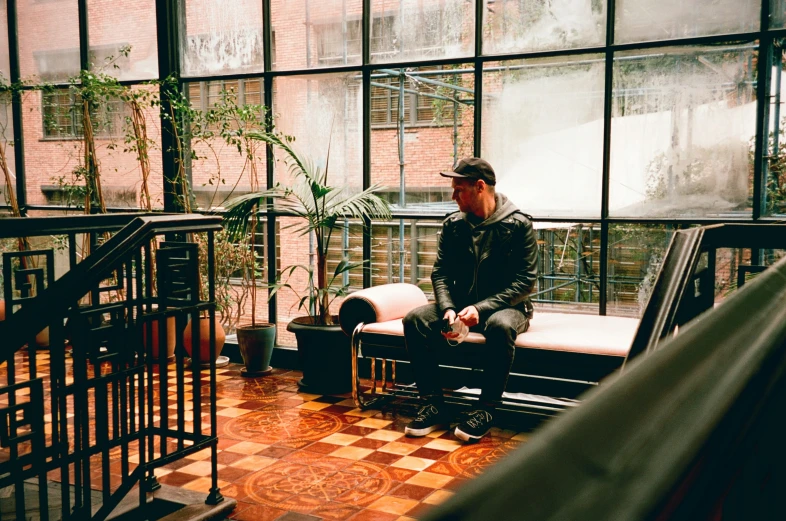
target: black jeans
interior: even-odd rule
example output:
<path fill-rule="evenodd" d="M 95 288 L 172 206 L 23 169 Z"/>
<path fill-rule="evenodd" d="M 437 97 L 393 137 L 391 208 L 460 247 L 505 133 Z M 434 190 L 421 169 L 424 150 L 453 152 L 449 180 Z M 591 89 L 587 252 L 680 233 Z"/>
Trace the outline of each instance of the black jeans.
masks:
<path fill-rule="evenodd" d="M 514 357 L 516 336 L 529 328 L 528 317 L 518 310 L 509 308 L 494 313 L 484 322 L 472 327 L 471 331 L 483 333 L 486 338 L 486 344 L 472 345 L 483 352 L 483 375 L 480 402 L 484 407 L 493 407 L 500 400 L 505 389 Z M 438 349 L 444 349 L 447 345 L 446 339 L 441 335 L 443 315 L 434 303 L 413 309 L 403 320 L 406 348 L 412 365 L 416 382 L 420 394 L 426 401 L 441 401 L 444 397 L 439 375 Z"/>

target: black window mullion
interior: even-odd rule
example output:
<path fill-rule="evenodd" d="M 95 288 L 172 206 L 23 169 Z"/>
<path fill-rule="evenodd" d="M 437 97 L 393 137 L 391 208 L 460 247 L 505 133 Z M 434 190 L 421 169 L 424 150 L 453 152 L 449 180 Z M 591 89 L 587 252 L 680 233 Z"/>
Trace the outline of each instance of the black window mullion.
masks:
<path fill-rule="evenodd" d="M 604 97 L 603 149 L 602 162 L 602 189 L 600 213 L 601 217 L 601 238 L 599 267 L 600 277 L 599 300 L 599 315 L 607 315 L 607 299 L 608 270 L 609 224 L 608 220 L 609 214 L 610 167 L 613 84 L 614 52 L 612 48 L 614 41 L 615 15 L 615 0 L 607 0 L 607 9 L 606 41 L 605 62 Z"/>
<path fill-rule="evenodd" d="M 484 0 L 475 0 L 475 36 L 474 59 L 474 98 L 475 102 L 473 106 L 474 111 L 473 120 L 474 133 L 473 140 L 473 155 L 480 158 L 482 145 L 482 127 L 481 123 L 482 113 L 483 87 L 483 63 L 482 59 L 483 31 Z"/>
<path fill-rule="evenodd" d="M 11 93 L 14 149 L 16 184 L 16 199 L 22 216 L 26 216 L 27 208 L 26 177 L 25 173 L 23 119 L 22 114 L 22 92 L 14 88 Z M 7 0 L 8 45 L 10 81 L 12 85 L 20 83 L 20 67 L 18 37 L 18 30 L 16 0 Z"/>
<path fill-rule="evenodd" d="M 80 39 L 80 68 L 83 70 L 89 70 L 90 66 L 89 61 L 89 40 L 88 17 L 88 11 L 87 0 L 78 0 L 79 37 Z"/>
<path fill-rule="evenodd" d="M 753 198 L 752 211 L 752 220 L 759 220 L 765 212 L 768 169 L 769 124 L 770 84 L 772 69 L 772 58 L 773 36 L 768 32 L 763 32 L 759 44 L 759 50 L 757 68 L 757 87 L 756 132 L 754 150 Z M 761 29 L 764 31 L 768 30 L 770 4 L 769 0 L 762 0 Z M 780 127 L 780 122 L 775 121 L 776 133 Z"/>

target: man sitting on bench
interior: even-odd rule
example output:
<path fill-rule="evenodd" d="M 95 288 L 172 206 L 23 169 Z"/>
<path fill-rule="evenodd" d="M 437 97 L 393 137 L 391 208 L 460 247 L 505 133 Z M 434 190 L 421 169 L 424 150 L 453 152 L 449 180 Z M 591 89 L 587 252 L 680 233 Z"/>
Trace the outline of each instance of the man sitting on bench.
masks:
<path fill-rule="evenodd" d="M 437 429 L 446 427 L 453 421 L 446 410 L 439 374 L 437 348 L 447 344 L 456 345 L 458 321 L 486 337 L 486 343 L 477 345 L 483 352 L 483 382 L 478 408 L 469 412 L 465 420 L 456 427 L 455 435 L 463 441 L 477 441 L 490 431 L 496 404 L 500 401 L 508 379 L 514 355 L 516 337 L 527 330 L 533 314 L 532 303 L 528 297 L 535 285 L 537 273 L 537 247 L 535 234 L 530 219 L 503 195 L 495 192 L 496 177 L 491 165 L 483 159 L 473 157 L 460 160 L 453 172 L 441 173 L 444 177 L 452 178 L 453 198 L 458 203 L 459 211 L 451 214 L 444 220 L 438 243 L 438 251 L 432 274 L 432 280 L 436 303 L 418 307 L 403 319 L 406 347 L 413 369 L 418 391 L 425 403 L 404 432 L 410 436 L 424 436 Z"/>

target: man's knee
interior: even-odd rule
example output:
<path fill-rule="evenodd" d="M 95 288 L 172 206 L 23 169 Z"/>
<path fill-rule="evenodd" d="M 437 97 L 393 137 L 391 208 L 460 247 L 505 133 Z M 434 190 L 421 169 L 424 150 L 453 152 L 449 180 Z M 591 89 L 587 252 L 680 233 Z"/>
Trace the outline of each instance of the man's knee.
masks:
<path fill-rule="evenodd" d="M 522 323 L 528 319 L 522 314 L 519 316 L 515 313 L 503 313 L 499 312 L 492 315 L 487 321 L 485 326 L 484 335 L 488 342 L 512 349 L 519 331 L 526 329 L 526 324 Z"/>
<path fill-rule="evenodd" d="M 433 305 L 424 305 L 413 309 L 408 312 L 403 319 L 403 323 L 405 327 L 409 325 L 418 324 L 418 325 L 427 323 L 432 320 L 434 313 L 432 309 Z"/>

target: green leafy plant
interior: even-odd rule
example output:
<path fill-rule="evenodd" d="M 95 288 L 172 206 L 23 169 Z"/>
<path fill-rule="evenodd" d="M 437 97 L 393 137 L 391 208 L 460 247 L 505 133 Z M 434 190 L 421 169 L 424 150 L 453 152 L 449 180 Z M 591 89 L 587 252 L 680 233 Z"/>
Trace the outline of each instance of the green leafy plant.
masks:
<path fill-rule="evenodd" d="M 314 234 L 315 241 L 316 267 L 309 265 L 294 265 L 283 268 L 278 275 L 278 282 L 270 286 L 270 297 L 281 288 L 289 288 L 299 296 L 299 309 L 305 309 L 314 325 L 330 325 L 334 322 L 330 310 L 330 304 L 336 297 L 346 295 L 349 287 L 343 280 L 342 274 L 362 264 L 342 260 L 331 275 L 328 274 L 327 263 L 328 249 L 333 233 L 342 229 L 344 219 L 349 218 L 364 220 L 390 218 L 389 204 L 373 193 L 380 188 L 375 185 L 365 190 L 355 191 L 348 188 L 337 188 L 329 184 L 328 169 L 319 167 L 310 159 L 298 154 L 292 146 L 294 138 L 272 131 L 254 131 L 248 133 L 248 138 L 260 141 L 275 149 L 280 149 L 285 155 L 284 163 L 288 168 L 294 182 L 292 186 L 277 185 L 267 190 L 238 197 L 230 200 L 224 222 L 230 237 L 241 237 L 247 234 L 251 217 L 256 214 L 258 207 L 270 199 L 278 203 L 280 209 L 297 216 L 300 220 L 287 227 L 302 235 Z M 307 288 L 302 294 L 288 282 L 293 273 L 303 269 L 307 274 Z M 329 147 L 325 164 L 329 165 Z"/>

